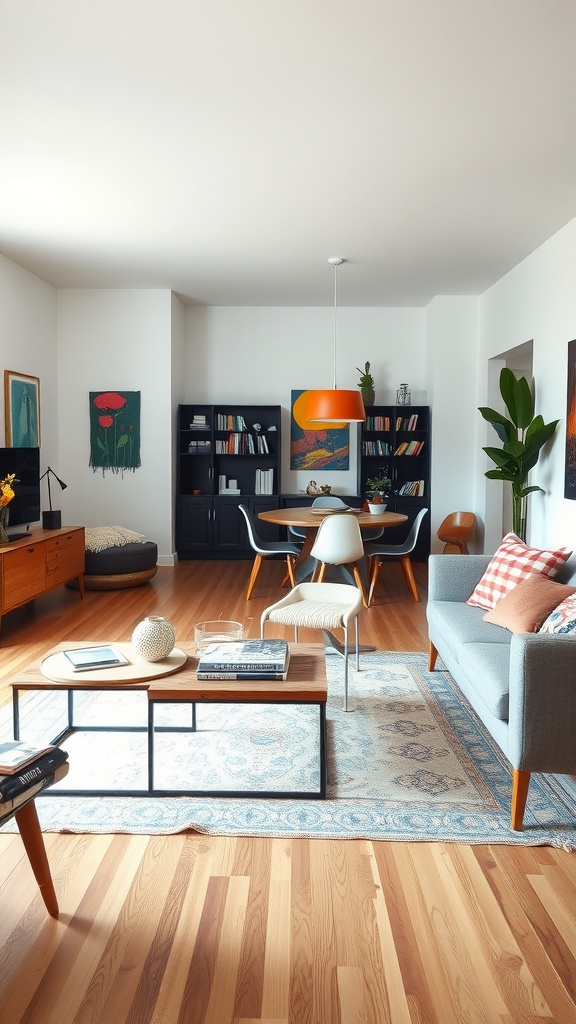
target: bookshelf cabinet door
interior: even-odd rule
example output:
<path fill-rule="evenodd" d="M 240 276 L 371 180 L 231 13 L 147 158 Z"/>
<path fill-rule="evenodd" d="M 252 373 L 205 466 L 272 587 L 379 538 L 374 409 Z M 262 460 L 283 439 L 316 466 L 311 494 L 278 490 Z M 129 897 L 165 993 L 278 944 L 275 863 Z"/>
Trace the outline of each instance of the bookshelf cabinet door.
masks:
<path fill-rule="evenodd" d="M 239 552 L 249 548 L 245 519 L 239 509 L 239 504 L 247 504 L 240 495 L 236 498 L 221 496 L 214 499 L 213 546 L 215 551 Z"/>
<path fill-rule="evenodd" d="M 191 553 L 212 550 L 212 497 L 207 495 L 199 496 L 184 496 L 179 499 L 179 511 L 177 527 L 178 542 L 177 547 L 179 555 L 184 556 Z"/>

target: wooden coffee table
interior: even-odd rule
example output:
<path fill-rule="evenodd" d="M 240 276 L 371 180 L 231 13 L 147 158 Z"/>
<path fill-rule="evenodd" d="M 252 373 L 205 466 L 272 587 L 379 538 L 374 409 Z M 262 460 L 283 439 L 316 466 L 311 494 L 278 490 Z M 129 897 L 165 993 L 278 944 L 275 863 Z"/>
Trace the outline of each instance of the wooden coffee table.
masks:
<path fill-rule="evenodd" d="M 58 735 L 47 742 L 60 743 L 74 731 L 147 731 L 148 783 L 146 790 L 95 790 L 51 789 L 47 795 L 186 796 L 222 797 L 289 798 L 298 799 L 325 798 L 327 773 L 326 724 L 327 687 L 324 645 L 290 645 L 291 657 L 287 681 L 233 680 L 197 680 L 196 675 L 197 659 L 194 655 L 194 644 L 177 644 L 176 650 L 188 657 L 182 667 L 169 664 L 167 674 L 144 678 L 160 671 L 163 663 L 147 663 L 149 672 L 139 664 L 125 666 L 120 670 L 99 669 L 92 672 L 71 673 L 71 678 L 48 679 L 39 666 L 46 659 L 33 663 L 11 682 L 13 697 L 14 737 L 20 739 L 19 692 L 36 690 L 63 691 L 68 695 L 68 723 Z M 154 759 L 155 735 L 159 732 L 196 732 L 196 705 L 204 703 L 261 704 L 306 704 L 318 706 L 318 728 L 319 788 L 313 791 L 297 791 L 157 789 L 154 784 Z M 74 722 L 74 693 L 78 691 L 105 691 L 131 692 L 135 689 L 145 690 L 148 698 L 148 726 L 86 726 Z M 184 703 L 191 706 L 191 726 L 155 726 L 156 705 Z M 69 648 L 93 646 L 93 641 L 61 643 L 50 652 L 49 658 Z M 114 646 L 130 655 L 131 644 L 114 642 Z M 113 678 L 112 672 L 121 678 Z"/>

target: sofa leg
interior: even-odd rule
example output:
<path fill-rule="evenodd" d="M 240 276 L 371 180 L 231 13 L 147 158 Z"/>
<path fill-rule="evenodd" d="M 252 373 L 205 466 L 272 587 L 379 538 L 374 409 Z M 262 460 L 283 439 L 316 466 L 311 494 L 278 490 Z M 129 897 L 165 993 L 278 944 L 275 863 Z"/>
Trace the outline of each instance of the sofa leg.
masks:
<path fill-rule="evenodd" d="M 521 831 L 525 809 L 531 773 L 530 772 L 517 769 L 513 769 L 512 782 L 511 824 L 511 828 L 516 831 Z"/>
<path fill-rule="evenodd" d="M 430 640 L 429 642 L 428 663 L 428 671 L 432 671 L 434 670 L 438 654 L 438 652 Z"/>

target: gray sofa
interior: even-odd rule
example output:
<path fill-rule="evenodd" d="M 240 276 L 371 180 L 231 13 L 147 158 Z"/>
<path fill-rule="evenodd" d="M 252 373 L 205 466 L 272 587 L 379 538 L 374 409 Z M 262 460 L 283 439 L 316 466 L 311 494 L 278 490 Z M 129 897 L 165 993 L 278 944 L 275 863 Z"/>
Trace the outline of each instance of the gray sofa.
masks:
<path fill-rule="evenodd" d="M 429 562 L 429 596 L 427 610 L 429 633 L 429 670 L 434 669 L 438 655 L 512 766 L 511 826 L 521 831 L 531 772 L 576 774 L 576 633 L 564 634 L 514 633 L 483 620 L 484 610 L 465 604 L 491 561 L 487 555 L 431 555 Z M 566 564 L 554 579 L 576 587 L 576 564 Z"/>

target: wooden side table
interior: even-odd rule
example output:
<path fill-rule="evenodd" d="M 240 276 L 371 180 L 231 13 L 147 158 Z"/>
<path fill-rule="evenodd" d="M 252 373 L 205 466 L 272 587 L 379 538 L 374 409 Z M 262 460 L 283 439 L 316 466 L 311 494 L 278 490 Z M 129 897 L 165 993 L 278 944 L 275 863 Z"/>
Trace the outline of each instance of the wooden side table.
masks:
<path fill-rule="evenodd" d="M 0 804 L 0 827 L 14 816 L 42 897 L 49 914 L 54 917 L 58 916 L 59 908 L 35 804 L 35 798 L 42 789 L 46 789 L 66 776 L 70 767 L 67 762 L 56 769 L 50 782 L 44 781 L 30 787 L 12 801 L 7 801 L 11 808 L 2 813 L 2 804 Z"/>

